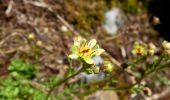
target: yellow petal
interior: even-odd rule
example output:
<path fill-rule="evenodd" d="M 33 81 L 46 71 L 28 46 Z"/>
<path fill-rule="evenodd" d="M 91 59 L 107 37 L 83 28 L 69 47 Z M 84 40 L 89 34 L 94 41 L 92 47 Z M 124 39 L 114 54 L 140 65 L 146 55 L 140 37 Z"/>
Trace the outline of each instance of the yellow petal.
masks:
<path fill-rule="evenodd" d="M 96 44 L 96 39 L 93 39 L 89 41 L 88 46 L 88 47 L 93 48 Z"/>
<path fill-rule="evenodd" d="M 170 49 L 170 42 L 165 41 L 164 40 L 162 44 L 163 48 L 168 49 Z"/>
<path fill-rule="evenodd" d="M 74 41 L 74 45 L 78 47 L 84 42 L 86 42 L 86 41 L 83 37 L 79 36 L 75 38 Z"/>
<path fill-rule="evenodd" d="M 94 63 L 92 59 L 88 58 L 86 59 L 84 59 L 87 64 L 93 64 Z"/>
<path fill-rule="evenodd" d="M 95 56 L 100 55 L 106 50 L 102 49 L 96 49 L 94 53 Z"/>
<path fill-rule="evenodd" d="M 70 54 L 69 57 L 71 59 L 77 59 L 78 57 L 78 55 L 76 54 Z"/>

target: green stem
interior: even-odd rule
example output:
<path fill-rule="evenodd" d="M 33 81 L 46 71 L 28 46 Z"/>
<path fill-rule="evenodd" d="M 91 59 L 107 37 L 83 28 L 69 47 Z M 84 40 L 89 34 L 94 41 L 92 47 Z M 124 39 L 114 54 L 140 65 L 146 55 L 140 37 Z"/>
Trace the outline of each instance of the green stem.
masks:
<path fill-rule="evenodd" d="M 158 66 L 159 68 L 159 66 L 163 60 L 164 56 L 163 54 L 162 54 L 159 60 L 160 61 L 156 61 L 158 62 L 153 66 L 151 67 L 155 68 L 147 72 L 145 73 L 148 74 L 149 74 L 155 71 L 155 69 L 156 71 Z"/>
<path fill-rule="evenodd" d="M 161 54 L 161 56 L 159 60 L 160 61 L 156 61 L 158 62 L 153 66 L 151 66 L 155 68 L 149 71 L 145 71 L 145 74 L 135 83 L 138 84 L 146 77 L 152 73 L 158 70 L 157 66 L 158 68 L 159 66 L 163 60 L 164 56 L 164 54 Z"/>
<path fill-rule="evenodd" d="M 55 88 L 56 90 L 56 87 L 66 82 L 70 79 L 81 73 L 84 69 L 82 67 L 78 72 L 62 80 L 54 85 L 49 91 L 45 100 L 48 100 L 49 97 L 54 90 Z"/>
<path fill-rule="evenodd" d="M 145 61 L 147 57 L 148 56 L 142 56 L 134 60 L 130 61 L 126 61 L 126 64 L 134 67 L 136 65 Z"/>

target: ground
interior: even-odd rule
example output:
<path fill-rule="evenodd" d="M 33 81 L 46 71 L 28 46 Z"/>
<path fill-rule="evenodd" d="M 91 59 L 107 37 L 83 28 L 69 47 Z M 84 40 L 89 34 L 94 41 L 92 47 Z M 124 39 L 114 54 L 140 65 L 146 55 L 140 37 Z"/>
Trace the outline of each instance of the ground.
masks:
<path fill-rule="evenodd" d="M 64 76 L 69 64 L 68 63 L 67 57 L 70 52 L 70 47 L 73 42 L 74 37 L 79 35 L 83 36 L 88 39 L 96 38 L 101 47 L 105 49 L 109 56 L 115 58 L 119 63 L 123 63 L 124 60 L 133 58 L 131 51 L 133 42 L 137 40 L 147 43 L 151 42 L 155 44 L 159 47 L 161 44 L 162 38 L 158 36 L 158 32 L 155 31 L 150 23 L 148 22 L 149 18 L 149 14 L 144 10 L 142 11 L 139 9 L 136 10 L 134 5 L 130 3 L 127 7 L 129 7 L 129 10 L 122 8 L 125 16 L 125 23 L 118 32 L 115 36 L 108 35 L 102 26 L 104 22 L 104 12 L 112 7 L 120 5 L 120 7 L 126 4 L 123 3 L 122 4 L 117 4 L 117 1 L 113 2 L 110 0 L 99 0 L 101 1 L 93 0 L 95 1 L 89 0 L 85 1 L 81 0 L 80 1 L 74 0 L 71 1 L 67 0 L 44 0 L 40 1 L 36 0 L 5 0 L 0 2 L 0 77 L 8 76 L 9 72 L 8 67 L 14 59 L 20 59 L 28 63 L 32 64 L 36 64 L 39 71 L 38 74 L 31 80 L 42 80 L 47 78 L 53 75 L 57 75 L 60 77 Z M 153 87 L 157 84 L 148 79 L 147 81 L 152 88 L 153 92 L 158 93 L 163 91 L 164 86 L 158 85 L 158 89 Z M 124 94 L 118 93 L 118 95 L 123 95 L 120 99 L 130 98 L 130 95 L 125 93 Z M 124 73 L 120 73 L 122 77 L 127 78 L 124 81 L 128 82 L 129 76 Z M 170 77 L 168 71 L 163 71 L 159 74 Z M 62 27 L 66 27 L 66 30 L 63 30 Z M 33 35 L 31 39 L 29 35 Z"/>

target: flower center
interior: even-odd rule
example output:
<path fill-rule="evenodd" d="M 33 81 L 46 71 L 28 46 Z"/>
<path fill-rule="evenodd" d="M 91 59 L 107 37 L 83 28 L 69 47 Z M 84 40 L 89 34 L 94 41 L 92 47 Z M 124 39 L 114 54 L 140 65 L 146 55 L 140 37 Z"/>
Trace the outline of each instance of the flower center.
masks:
<path fill-rule="evenodd" d="M 143 52 L 143 48 L 139 48 L 141 47 L 137 48 L 137 54 L 141 55 Z"/>
<path fill-rule="evenodd" d="M 91 57 L 93 50 L 90 48 L 86 46 L 81 46 L 83 47 L 80 47 L 79 51 L 79 55 L 84 58 L 88 58 Z"/>
<path fill-rule="evenodd" d="M 85 49 L 81 52 L 84 53 L 88 53 L 90 49 Z"/>

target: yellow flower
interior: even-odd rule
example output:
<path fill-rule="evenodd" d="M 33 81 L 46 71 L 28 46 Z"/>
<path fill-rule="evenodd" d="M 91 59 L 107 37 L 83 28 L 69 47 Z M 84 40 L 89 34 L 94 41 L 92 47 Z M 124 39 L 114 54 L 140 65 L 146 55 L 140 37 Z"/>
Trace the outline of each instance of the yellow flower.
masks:
<path fill-rule="evenodd" d="M 153 55 L 155 53 L 156 47 L 153 43 L 149 43 L 148 46 L 148 53 L 149 55 Z"/>
<path fill-rule="evenodd" d="M 163 41 L 162 45 L 164 49 L 170 49 L 170 42 L 166 41 Z"/>
<path fill-rule="evenodd" d="M 99 48 L 99 46 L 95 43 L 97 43 L 95 39 L 90 40 L 87 44 L 86 40 L 81 37 L 77 37 L 75 40 L 73 45 L 72 46 L 71 51 L 72 49 L 72 53 L 73 54 L 69 55 L 69 58 L 73 59 L 77 59 L 80 58 L 80 59 L 85 61 L 85 62 L 89 64 L 93 64 L 93 60 L 91 59 L 95 56 L 100 55 L 104 52 L 104 49 Z"/>
<path fill-rule="evenodd" d="M 140 42 L 135 42 L 133 47 L 132 54 L 135 55 L 146 55 L 147 54 L 145 46 L 139 43 Z"/>
<path fill-rule="evenodd" d="M 109 61 L 104 61 L 103 66 L 101 66 L 101 70 L 105 72 L 112 72 L 114 65 Z"/>
<path fill-rule="evenodd" d="M 34 39 L 35 37 L 35 35 L 33 34 L 29 34 L 28 37 L 28 39 Z"/>
<path fill-rule="evenodd" d="M 79 47 L 81 44 L 86 43 L 86 39 L 82 38 L 84 37 L 78 36 L 74 39 L 74 45 Z"/>
<path fill-rule="evenodd" d="M 162 45 L 163 47 L 165 52 L 169 55 L 170 55 L 170 42 L 166 41 L 163 41 Z"/>
<path fill-rule="evenodd" d="M 43 45 L 42 41 L 38 40 L 36 43 L 37 46 L 42 46 Z"/>

